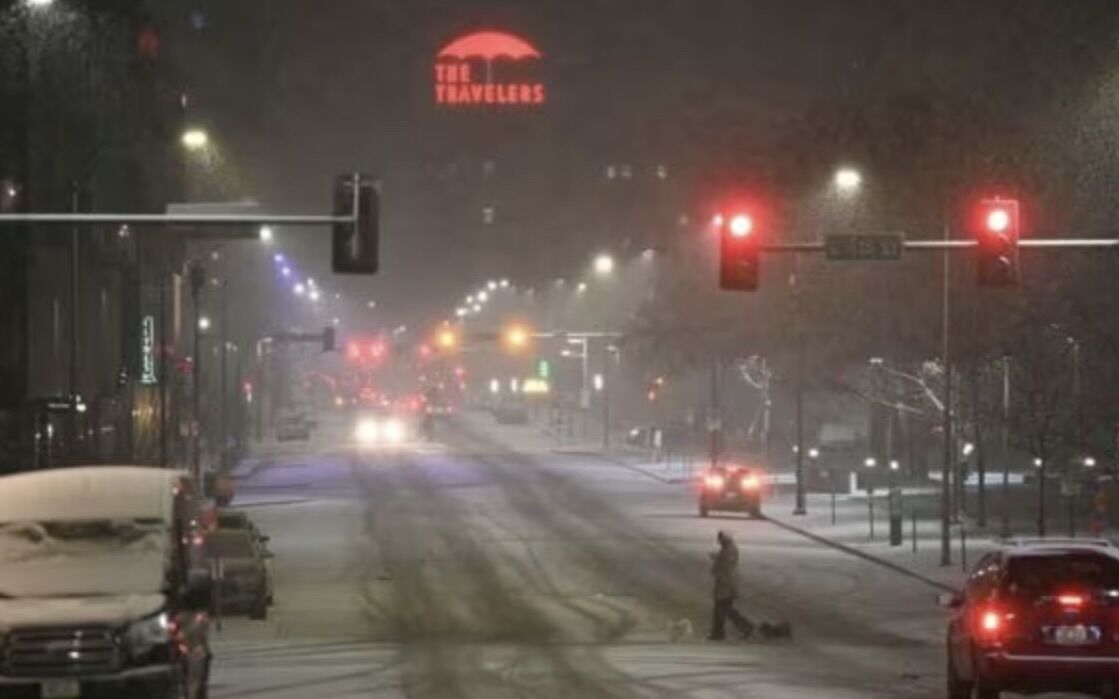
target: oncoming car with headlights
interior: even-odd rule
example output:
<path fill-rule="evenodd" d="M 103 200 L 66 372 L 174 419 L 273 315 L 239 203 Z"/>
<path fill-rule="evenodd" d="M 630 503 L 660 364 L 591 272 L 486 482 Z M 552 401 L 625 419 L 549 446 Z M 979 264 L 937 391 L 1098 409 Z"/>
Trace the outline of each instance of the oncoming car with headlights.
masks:
<path fill-rule="evenodd" d="M 353 438 L 359 447 L 367 448 L 372 447 L 388 447 L 402 445 L 413 438 L 415 430 L 411 419 L 391 411 L 373 412 L 366 411 L 357 415 L 354 426 Z"/>
<path fill-rule="evenodd" d="M 113 698 L 200 699 L 206 696 L 211 656 L 207 637 L 212 588 L 209 572 L 192 545 L 197 521 L 191 481 L 184 473 L 153 468 L 100 466 L 36 472 L 0 477 L 0 695 L 6 698 L 65 699 Z"/>
<path fill-rule="evenodd" d="M 764 485 L 763 475 L 758 470 L 739 466 L 722 466 L 707 470 L 701 474 L 699 481 L 698 509 L 700 517 L 707 517 L 710 511 L 730 511 L 745 512 L 755 518 L 761 518 L 761 507 Z"/>

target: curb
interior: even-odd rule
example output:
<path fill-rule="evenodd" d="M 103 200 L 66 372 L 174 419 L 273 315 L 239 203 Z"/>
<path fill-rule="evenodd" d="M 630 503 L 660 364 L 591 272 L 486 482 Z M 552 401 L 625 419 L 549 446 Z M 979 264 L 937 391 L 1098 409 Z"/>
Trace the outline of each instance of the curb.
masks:
<path fill-rule="evenodd" d="M 850 546 L 768 516 L 764 516 L 765 520 L 782 529 L 806 538 L 815 542 L 869 562 L 915 580 L 940 591 L 953 593 L 958 592 L 957 588 L 933 579 L 904 566 L 874 555 L 856 547 Z"/>

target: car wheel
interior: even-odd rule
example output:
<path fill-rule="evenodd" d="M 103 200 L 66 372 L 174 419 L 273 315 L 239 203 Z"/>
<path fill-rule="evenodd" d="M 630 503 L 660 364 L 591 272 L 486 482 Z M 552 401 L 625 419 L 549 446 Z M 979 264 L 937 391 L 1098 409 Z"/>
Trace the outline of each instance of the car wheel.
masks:
<path fill-rule="evenodd" d="M 950 648 L 948 652 L 947 673 L 947 691 L 948 699 L 971 699 L 972 695 L 972 684 L 963 680 L 959 675 L 952 657 Z"/>

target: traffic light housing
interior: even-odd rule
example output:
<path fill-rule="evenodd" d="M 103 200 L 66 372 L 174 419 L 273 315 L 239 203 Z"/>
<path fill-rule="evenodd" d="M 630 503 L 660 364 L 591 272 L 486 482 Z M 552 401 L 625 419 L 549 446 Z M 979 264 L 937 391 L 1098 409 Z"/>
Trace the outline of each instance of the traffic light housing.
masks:
<path fill-rule="evenodd" d="M 715 223 L 720 240 L 720 267 L 719 284 L 722 289 L 736 291 L 756 291 L 760 285 L 761 254 L 757 221 L 756 216 L 748 211 L 738 211 L 716 217 Z"/>
<path fill-rule="evenodd" d="M 338 176 L 335 181 L 333 216 L 353 219 L 346 222 L 335 223 L 333 227 L 332 250 L 332 265 L 334 273 L 345 274 L 375 274 L 379 267 L 379 193 L 375 184 L 367 175 L 357 173 Z"/>
<path fill-rule="evenodd" d="M 1019 250 L 1020 224 L 1019 201 L 1010 199 L 987 199 L 980 202 L 976 209 L 972 225 L 977 246 L 976 264 L 978 285 L 982 287 L 999 287 L 1016 285 L 1019 279 Z"/>

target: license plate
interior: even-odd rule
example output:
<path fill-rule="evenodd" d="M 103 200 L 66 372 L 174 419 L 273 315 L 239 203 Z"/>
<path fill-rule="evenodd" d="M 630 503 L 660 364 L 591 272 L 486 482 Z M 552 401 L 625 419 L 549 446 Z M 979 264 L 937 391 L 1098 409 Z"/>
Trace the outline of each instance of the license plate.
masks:
<path fill-rule="evenodd" d="M 1093 633 L 1094 629 L 1090 629 L 1083 625 L 1075 625 L 1071 626 L 1058 626 L 1053 629 L 1053 641 L 1056 645 L 1069 646 L 1076 646 L 1090 644 L 1097 640 L 1098 633 Z"/>
<path fill-rule="evenodd" d="M 81 688 L 79 680 L 52 680 L 41 683 L 40 693 L 41 699 L 78 699 L 81 695 Z"/>

